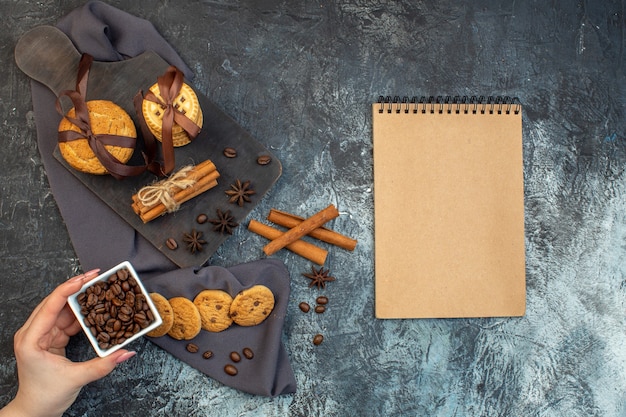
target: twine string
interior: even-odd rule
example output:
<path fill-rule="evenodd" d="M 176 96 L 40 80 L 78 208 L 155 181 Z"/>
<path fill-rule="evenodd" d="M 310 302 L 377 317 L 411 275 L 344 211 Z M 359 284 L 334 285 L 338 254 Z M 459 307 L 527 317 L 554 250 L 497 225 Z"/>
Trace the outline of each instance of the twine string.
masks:
<path fill-rule="evenodd" d="M 198 181 L 194 179 L 187 178 L 187 174 L 195 167 L 191 166 L 185 166 L 165 180 L 160 181 L 144 187 L 137 192 L 137 198 L 145 207 L 151 207 L 157 204 L 162 203 L 168 213 L 174 212 L 179 209 L 180 203 L 176 201 L 174 197 L 177 192 L 192 186 Z"/>

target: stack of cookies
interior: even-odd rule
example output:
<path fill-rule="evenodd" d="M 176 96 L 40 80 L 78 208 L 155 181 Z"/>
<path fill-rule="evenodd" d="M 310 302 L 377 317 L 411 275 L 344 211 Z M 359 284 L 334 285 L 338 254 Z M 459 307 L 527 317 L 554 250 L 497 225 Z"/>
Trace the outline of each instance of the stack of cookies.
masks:
<path fill-rule="evenodd" d="M 168 299 L 158 293 L 151 293 L 150 296 L 163 320 L 163 324 L 146 335 L 152 337 L 161 337 L 167 335 L 177 340 L 190 340 L 197 336 L 201 330 L 212 332 L 220 332 L 227 329 L 234 323 L 241 326 L 254 326 L 262 323 L 270 314 L 274 307 L 275 301 L 272 291 L 264 285 L 256 285 L 239 292 L 234 298 L 224 290 L 214 289 L 207 289 L 200 292 L 193 301 L 183 297 L 175 297 Z"/>
<path fill-rule="evenodd" d="M 129 137 L 135 139 L 137 135 L 135 126 L 133 121 L 126 111 L 116 104 L 107 100 L 93 100 L 86 102 L 89 115 L 91 131 L 96 135 L 112 135 Z M 91 174 L 103 175 L 108 173 L 91 148 L 86 137 L 59 143 L 59 151 L 70 166 L 79 171 Z M 121 163 L 127 163 L 134 151 L 134 142 L 132 147 L 125 147 L 109 145 L 105 145 L 106 150 Z M 68 119 L 77 117 L 73 107 L 61 121 L 58 127 L 59 132 L 69 131 L 80 132 L 82 130 Z"/>
<path fill-rule="evenodd" d="M 203 116 L 197 96 L 191 87 L 187 84 L 183 83 L 179 93 L 173 101 L 173 106 L 201 129 L 203 122 Z M 148 127 L 152 134 L 160 141 L 162 141 L 162 123 L 165 107 L 152 101 L 144 99 L 142 105 L 142 113 Z M 172 130 L 173 146 L 178 147 L 186 145 L 190 143 L 192 139 L 186 131 L 178 124 L 174 123 Z M 150 87 L 150 90 L 162 103 L 164 100 L 160 93 L 158 82 Z"/>

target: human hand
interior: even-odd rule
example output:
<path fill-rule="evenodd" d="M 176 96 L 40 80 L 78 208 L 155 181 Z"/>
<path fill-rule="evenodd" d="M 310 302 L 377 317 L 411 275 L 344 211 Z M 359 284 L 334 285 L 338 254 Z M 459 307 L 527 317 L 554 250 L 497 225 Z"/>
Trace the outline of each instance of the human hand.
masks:
<path fill-rule="evenodd" d="M 94 270 L 72 278 L 60 285 L 36 307 L 23 326 L 14 335 L 14 347 L 17 365 L 19 387 L 15 399 L 0 411 L 0 416 L 61 416 L 74 402 L 83 386 L 107 375 L 120 363 L 134 356 L 135 352 L 121 349 L 104 358 L 98 357 L 82 363 L 73 362 L 66 358 L 65 350 L 70 337 L 81 331 L 80 325 L 67 304 L 68 297 L 80 290 L 84 283 L 96 277 L 100 270 Z"/>

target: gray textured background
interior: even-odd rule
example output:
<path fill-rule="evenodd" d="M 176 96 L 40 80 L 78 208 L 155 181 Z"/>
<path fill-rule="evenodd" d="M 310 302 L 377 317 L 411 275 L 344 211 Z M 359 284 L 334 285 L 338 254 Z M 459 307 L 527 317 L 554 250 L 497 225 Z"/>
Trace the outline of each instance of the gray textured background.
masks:
<path fill-rule="evenodd" d="M 292 295 L 283 337 L 300 387 L 298 393 L 273 399 L 248 395 L 218 384 L 148 342 L 137 342 L 138 356 L 106 378 L 85 388 L 67 415 L 304 416 L 626 416 L 626 235 L 625 6 L 623 1 L 401 1 L 382 6 L 379 1 L 118 1 L 108 3 L 151 21 L 196 73 L 195 86 L 277 154 L 283 163 L 284 175 L 249 218 L 262 219 L 271 206 L 308 215 L 334 202 L 343 214 L 332 227 L 359 240 L 355 253 L 332 248 L 327 265 L 338 280 L 326 288 L 331 302 L 326 315 L 300 314 L 299 301 L 313 301 L 317 294 L 301 275 L 311 263 L 285 251 L 279 253 L 292 274 Z M 528 310 L 524 319 L 499 319 L 377 321 L 373 318 L 371 102 L 381 95 L 517 95 L 523 104 Z M 36 25 L 53 24 L 83 1 L 0 0 L 0 119 L 0 295 L 0 405 L 10 400 L 17 389 L 11 337 L 33 308 L 55 286 L 80 268 L 47 182 L 36 145 L 29 79 L 14 65 L 13 48 L 20 35 Z M 210 260 L 213 264 L 226 266 L 259 258 L 264 241 L 240 227 Z M 83 337 L 75 337 L 70 346 L 69 355 L 78 361 L 94 355 Z M 320 331 L 327 339 L 315 348 L 309 338 Z"/>

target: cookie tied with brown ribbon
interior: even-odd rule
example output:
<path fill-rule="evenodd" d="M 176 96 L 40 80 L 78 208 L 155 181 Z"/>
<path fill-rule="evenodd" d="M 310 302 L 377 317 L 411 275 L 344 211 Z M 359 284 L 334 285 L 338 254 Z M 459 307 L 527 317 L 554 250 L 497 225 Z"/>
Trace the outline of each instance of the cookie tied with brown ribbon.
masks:
<path fill-rule="evenodd" d="M 169 174 L 174 168 L 174 148 L 189 144 L 200 132 L 203 122 L 203 116 L 197 95 L 189 85 L 184 82 L 184 74 L 174 66 L 170 66 L 165 73 L 157 78 L 157 83 L 151 86 L 149 90 L 143 97 L 141 108 L 141 113 L 146 126 L 151 134 L 158 140 L 162 142 L 163 164 L 163 174 Z"/>
<path fill-rule="evenodd" d="M 107 100 L 96 100 L 86 101 L 86 90 L 90 67 L 94 58 L 88 54 L 82 54 L 77 73 L 76 90 L 67 90 L 60 93 L 56 103 L 57 111 L 63 115 L 60 102 L 62 97 L 68 97 L 74 106 L 65 114 L 59 125 L 58 132 L 59 149 L 61 154 L 70 166 L 82 172 L 101 175 L 109 174 L 118 179 L 143 173 L 151 164 L 152 157 L 144 153 L 145 166 L 130 166 L 125 164 L 131 157 L 135 149 L 137 134 L 134 123 L 131 118 L 119 105 Z M 153 147 L 146 143 L 146 149 L 149 154 L 154 153 Z"/>
<path fill-rule="evenodd" d="M 77 118 L 76 107 L 72 108 L 61 121 L 58 128 L 60 141 L 59 146 L 60 153 L 70 166 L 79 171 L 91 174 L 99 175 L 124 173 L 117 169 L 118 164 L 123 165 L 130 159 L 134 151 L 136 136 L 136 129 L 130 116 L 120 107 L 112 102 L 104 100 L 93 100 L 85 103 L 88 121 L 84 120 L 84 110 Z M 98 158 L 97 154 L 102 155 L 103 162 Z"/>

